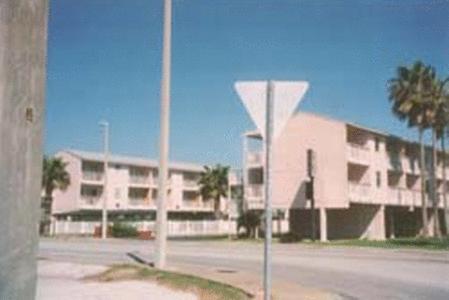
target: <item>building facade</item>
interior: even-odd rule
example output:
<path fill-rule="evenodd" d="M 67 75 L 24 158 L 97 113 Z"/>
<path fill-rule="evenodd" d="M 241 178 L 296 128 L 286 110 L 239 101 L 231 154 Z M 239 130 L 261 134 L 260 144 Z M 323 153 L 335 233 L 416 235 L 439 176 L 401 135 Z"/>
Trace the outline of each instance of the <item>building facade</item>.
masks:
<path fill-rule="evenodd" d="M 315 235 L 322 240 L 352 238 L 382 239 L 395 236 L 415 236 L 422 230 L 421 211 L 423 207 L 421 201 L 421 182 L 418 144 L 382 132 L 308 113 L 301 112 L 292 117 L 273 146 L 273 208 L 289 220 L 290 230 L 303 237 L 310 237 L 315 226 Z M 264 198 L 263 178 L 264 160 L 264 153 L 260 135 L 256 132 L 247 132 L 243 141 L 245 201 L 248 209 L 258 210 L 263 208 Z M 315 154 L 314 199 L 315 217 L 312 217 L 310 196 L 306 192 L 309 180 L 307 169 L 307 152 L 310 148 Z M 436 181 L 438 196 L 439 215 L 441 228 L 445 231 L 443 219 L 443 184 L 449 185 L 443 181 L 442 174 L 441 153 L 439 153 Z M 432 200 L 427 194 L 427 207 L 430 223 L 429 228 L 432 232 L 435 219 L 432 208 Z M 430 165 L 430 148 L 426 150 L 427 166 Z M 311 218 L 315 218 L 314 227 Z"/>
<path fill-rule="evenodd" d="M 100 153 L 72 150 L 64 150 L 55 154 L 68 164 L 66 168 L 71 178 L 71 183 L 65 191 L 55 190 L 52 205 L 52 213 L 55 218 L 61 220 L 100 220 L 104 196 L 107 200 L 107 208 L 110 219 L 143 220 L 155 220 L 155 215 L 158 190 L 158 162 L 153 160 L 115 155 L 110 155 L 108 165 L 106 169 L 107 183 L 105 187 L 105 179 L 104 156 Z M 169 184 L 167 209 L 170 219 L 212 219 L 214 215 L 214 206 L 212 200 L 203 200 L 201 196 L 198 181 L 204 166 L 194 164 L 172 162 L 169 168 Z"/>

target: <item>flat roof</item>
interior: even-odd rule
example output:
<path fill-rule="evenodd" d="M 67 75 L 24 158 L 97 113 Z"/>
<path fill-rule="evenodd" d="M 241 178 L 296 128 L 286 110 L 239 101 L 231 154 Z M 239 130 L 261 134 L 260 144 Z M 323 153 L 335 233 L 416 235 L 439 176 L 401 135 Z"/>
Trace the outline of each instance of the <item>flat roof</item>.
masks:
<path fill-rule="evenodd" d="M 109 156 L 109 162 L 112 163 L 122 164 L 134 166 L 151 167 L 158 168 L 158 162 L 157 160 L 134 156 L 129 156 L 113 154 L 111 153 Z M 99 161 L 104 161 L 104 153 L 86 151 L 82 150 L 72 149 L 66 149 L 59 151 L 56 155 L 63 153 L 67 153 L 74 156 L 84 160 Z M 183 162 L 174 162 L 169 162 L 169 168 L 174 170 L 189 171 L 200 172 L 204 171 L 204 166 L 199 164 Z"/>

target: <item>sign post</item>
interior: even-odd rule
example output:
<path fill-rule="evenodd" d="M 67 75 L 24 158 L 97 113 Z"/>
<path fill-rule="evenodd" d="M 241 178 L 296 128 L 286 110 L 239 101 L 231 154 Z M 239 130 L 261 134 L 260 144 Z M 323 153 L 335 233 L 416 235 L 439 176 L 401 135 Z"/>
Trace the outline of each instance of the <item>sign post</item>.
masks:
<path fill-rule="evenodd" d="M 280 133 L 290 117 L 298 103 L 302 99 L 308 88 L 308 83 L 301 81 L 297 82 L 279 81 L 254 81 L 252 82 L 236 82 L 235 88 L 251 117 L 261 133 L 265 143 L 265 166 L 264 170 L 265 192 L 265 229 L 264 252 L 264 300 L 271 299 L 272 278 L 271 253 L 272 231 L 272 148 L 273 142 Z"/>

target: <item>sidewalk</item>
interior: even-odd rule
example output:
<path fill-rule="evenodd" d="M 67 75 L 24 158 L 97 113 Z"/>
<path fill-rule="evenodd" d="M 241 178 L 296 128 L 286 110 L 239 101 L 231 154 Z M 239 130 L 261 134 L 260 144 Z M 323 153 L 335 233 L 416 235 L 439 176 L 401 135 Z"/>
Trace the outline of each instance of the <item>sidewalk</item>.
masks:
<path fill-rule="evenodd" d="M 254 295 L 255 295 L 255 300 L 259 300 L 263 299 L 263 290 L 261 284 L 262 277 L 260 277 L 248 272 L 222 269 L 224 270 L 218 270 L 215 268 L 207 268 L 184 264 L 178 264 L 170 266 L 170 270 L 188 274 L 189 274 L 221 282 L 240 288 Z M 338 300 L 343 299 L 339 296 L 316 289 L 303 287 L 289 282 L 281 282 L 274 280 L 273 285 L 273 296 L 275 300 Z"/>
<path fill-rule="evenodd" d="M 195 295 L 187 293 L 175 291 L 169 289 L 150 282 L 132 281 L 98 282 L 82 280 L 84 277 L 100 273 L 106 270 L 106 266 L 76 264 L 72 263 L 44 261 L 39 261 L 38 268 L 38 273 L 37 300 L 142 300 L 150 299 L 155 300 L 198 300 Z"/>

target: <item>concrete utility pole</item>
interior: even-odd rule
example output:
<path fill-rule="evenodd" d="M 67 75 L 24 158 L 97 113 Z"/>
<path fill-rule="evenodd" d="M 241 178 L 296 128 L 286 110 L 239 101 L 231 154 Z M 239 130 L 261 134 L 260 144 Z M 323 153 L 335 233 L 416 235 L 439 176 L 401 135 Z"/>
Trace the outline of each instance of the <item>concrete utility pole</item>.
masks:
<path fill-rule="evenodd" d="M 160 134 L 159 173 L 158 200 L 157 204 L 156 245 L 155 261 L 156 267 L 161 269 L 165 268 L 166 260 L 167 226 L 167 195 L 169 148 L 170 93 L 170 80 L 171 58 L 171 30 L 172 8 L 172 0 L 164 0 L 163 42 L 162 69 L 161 92 Z"/>
<path fill-rule="evenodd" d="M 274 91 L 273 82 L 269 81 L 267 85 L 266 113 L 265 144 L 265 153 L 266 157 L 265 172 L 265 227 L 264 254 L 264 300 L 271 300 L 272 280 L 272 267 L 271 263 L 272 259 L 271 252 L 272 244 L 272 180 L 271 176 L 272 172 L 272 148 L 273 126 L 273 97 Z"/>
<path fill-rule="evenodd" d="M 2 0 L 0 5 L 0 167 L 0 299 L 11 300 L 15 299 L 28 300 L 35 299 L 36 279 L 36 261 L 38 241 L 38 229 L 40 206 L 41 177 L 43 154 L 42 140 L 43 132 L 46 67 L 48 0 Z"/>
<path fill-rule="evenodd" d="M 108 203 L 108 176 L 109 154 L 109 123 L 105 121 L 101 121 L 100 125 L 103 129 L 103 136 L 104 142 L 103 140 L 104 154 L 104 171 L 103 190 L 102 213 L 102 231 L 101 235 L 102 239 L 107 239 L 108 223 L 108 215 L 107 211 Z"/>

